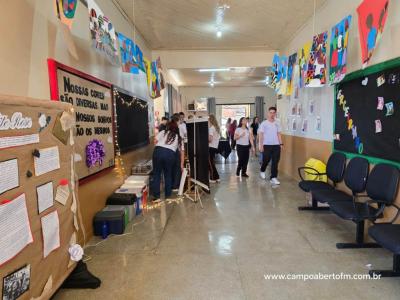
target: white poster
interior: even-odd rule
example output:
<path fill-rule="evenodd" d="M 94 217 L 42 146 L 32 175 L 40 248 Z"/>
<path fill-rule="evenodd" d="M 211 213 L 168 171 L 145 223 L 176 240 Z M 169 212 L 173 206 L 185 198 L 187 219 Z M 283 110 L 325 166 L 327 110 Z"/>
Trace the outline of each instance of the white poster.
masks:
<path fill-rule="evenodd" d="M 33 239 L 31 231 L 26 203 L 25 194 L 23 194 L 11 201 L 0 205 L 0 256 L 0 265 L 1 265 L 10 260 L 23 250 L 27 245 L 33 242 Z"/>
<path fill-rule="evenodd" d="M 33 134 L 29 135 L 17 136 L 4 137 L 0 138 L 0 149 L 10 148 L 20 146 L 31 144 L 39 143 L 39 134 Z"/>
<path fill-rule="evenodd" d="M 18 163 L 17 159 L 13 159 L 1 162 L 0 163 L 0 194 L 17 187 L 19 186 L 19 178 Z"/>
<path fill-rule="evenodd" d="M 53 251 L 60 247 L 59 223 L 59 220 L 57 211 L 55 211 L 41 218 L 42 229 L 43 239 L 43 252 L 44 250 L 43 257 L 45 258 Z"/>
<path fill-rule="evenodd" d="M 52 181 L 37 187 L 38 207 L 38 212 L 39 214 L 46 210 L 54 205 L 54 198 L 53 185 Z"/>
<path fill-rule="evenodd" d="M 53 147 L 52 147 L 39 150 L 40 154 L 40 157 L 34 157 L 35 175 L 39 176 L 52 171 L 60 168 L 59 150 L 57 146 Z"/>

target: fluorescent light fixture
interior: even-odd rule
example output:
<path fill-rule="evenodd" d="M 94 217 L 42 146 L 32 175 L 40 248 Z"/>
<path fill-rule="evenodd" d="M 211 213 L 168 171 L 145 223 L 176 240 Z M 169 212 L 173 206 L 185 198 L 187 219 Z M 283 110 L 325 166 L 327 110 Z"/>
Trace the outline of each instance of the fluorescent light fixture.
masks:
<path fill-rule="evenodd" d="M 220 38 L 222 37 L 222 31 L 220 30 L 218 30 L 216 34 L 217 37 Z"/>
<path fill-rule="evenodd" d="M 202 72 L 226 72 L 232 70 L 229 68 L 210 68 L 208 69 L 200 69 L 197 71 Z"/>

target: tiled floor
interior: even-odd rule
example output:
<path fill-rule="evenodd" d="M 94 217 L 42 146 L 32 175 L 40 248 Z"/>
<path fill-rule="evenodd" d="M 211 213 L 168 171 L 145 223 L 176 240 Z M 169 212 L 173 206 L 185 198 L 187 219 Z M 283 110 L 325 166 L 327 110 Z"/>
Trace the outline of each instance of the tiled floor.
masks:
<path fill-rule="evenodd" d="M 298 212 L 297 206 L 306 204 L 305 195 L 298 188 L 296 182 L 286 177 L 280 176 L 282 185 L 273 189 L 269 183 L 258 178 L 258 166 L 255 158 L 251 165 L 250 179 L 240 180 L 234 176 L 235 164 L 218 164 L 222 179 L 221 183 L 212 186 L 212 194 L 203 198 L 204 208 L 187 200 L 178 204 L 168 204 L 152 210 L 136 220 L 127 230 L 128 235 L 112 237 L 95 247 L 90 247 L 85 252 L 93 258 L 88 263 L 89 270 L 102 279 L 102 286 L 95 290 L 60 290 L 54 299 L 115 299 L 300 299 L 400 299 L 400 278 L 386 278 L 379 280 L 266 280 L 264 275 L 295 273 L 315 274 L 348 273 L 366 274 L 368 270 L 366 265 L 371 263 L 374 268 L 390 269 L 392 262 L 391 254 L 384 249 L 336 250 L 335 243 L 341 241 L 352 241 L 355 237 L 355 226 L 350 222 L 346 222 L 327 212 Z M 92 245 L 100 240 L 93 240 Z"/>

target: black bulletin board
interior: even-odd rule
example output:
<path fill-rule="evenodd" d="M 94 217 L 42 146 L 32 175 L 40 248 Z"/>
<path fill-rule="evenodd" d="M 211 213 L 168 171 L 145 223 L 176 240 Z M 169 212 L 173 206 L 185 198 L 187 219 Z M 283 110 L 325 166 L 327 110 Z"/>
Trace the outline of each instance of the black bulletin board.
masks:
<path fill-rule="evenodd" d="M 131 93 L 116 86 L 113 86 L 113 96 L 116 107 L 117 135 L 118 145 L 121 152 L 126 152 L 149 144 L 149 135 L 148 112 L 148 105 L 146 101 L 137 98 Z"/>
<path fill-rule="evenodd" d="M 367 157 L 372 163 L 383 162 L 388 162 L 400 166 L 400 59 L 395 59 L 387 62 L 372 66 L 363 70 L 347 75 L 345 79 L 340 83 L 336 85 L 335 100 L 335 126 L 334 132 L 335 136 L 334 145 L 334 150 L 344 152 L 350 157 L 357 155 L 361 155 Z M 382 109 L 378 109 L 378 97 L 383 97 L 384 102 Z M 393 103 L 394 111 L 390 114 L 389 103 Z M 382 131 L 378 133 L 376 123 L 381 124 Z M 385 82 L 378 87 L 378 81 L 384 78 Z"/>

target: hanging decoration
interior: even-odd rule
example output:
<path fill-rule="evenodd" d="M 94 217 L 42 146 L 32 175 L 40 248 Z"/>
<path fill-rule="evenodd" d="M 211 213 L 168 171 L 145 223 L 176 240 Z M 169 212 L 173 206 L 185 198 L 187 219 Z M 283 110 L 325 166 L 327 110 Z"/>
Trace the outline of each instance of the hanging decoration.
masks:
<path fill-rule="evenodd" d="M 97 163 L 101 166 L 103 163 L 104 157 L 106 156 L 103 142 L 97 139 L 94 139 L 90 141 L 86 147 L 86 164 L 88 168 L 94 167 Z"/>
<path fill-rule="evenodd" d="M 121 96 L 119 92 L 116 88 L 113 88 L 113 92 L 114 98 L 115 99 L 119 101 L 124 105 L 128 106 L 129 107 L 133 106 L 137 106 L 138 108 L 143 109 L 148 107 L 148 104 L 144 101 L 138 98 L 134 97 L 132 97 L 132 100 L 128 101 L 124 99 L 125 98 Z"/>
<path fill-rule="evenodd" d="M 305 81 L 307 77 L 307 73 L 308 61 L 309 61 L 311 48 L 312 43 L 311 41 L 306 43 L 305 43 L 301 49 L 300 48 L 298 57 L 299 67 L 299 76 L 298 87 L 300 88 L 304 88 L 305 86 Z"/>
<path fill-rule="evenodd" d="M 69 29 L 71 29 L 73 20 L 74 18 L 77 5 L 77 0 L 53 0 L 54 4 L 55 12 L 57 17 L 63 24 L 67 25 Z"/>
<path fill-rule="evenodd" d="M 134 55 L 134 49 L 136 46 L 133 41 L 125 36 L 121 33 L 117 33 L 118 38 L 121 61 L 122 71 L 125 72 L 134 74 L 138 74 L 139 72 L 138 64 L 135 62 Z"/>
<path fill-rule="evenodd" d="M 280 81 L 278 94 L 281 95 L 286 95 L 287 85 L 287 76 L 288 62 L 288 58 L 285 56 L 281 56 L 280 59 Z"/>
<path fill-rule="evenodd" d="M 293 92 L 294 71 L 295 67 L 297 64 L 297 53 L 293 53 L 295 54 L 290 55 L 288 60 L 287 75 L 287 84 L 286 95 L 291 95 Z"/>
<path fill-rule="evenodd" d="M 275 53 L 273 58 L 272 65 L 272 74 L 273 74 L 271 82 L 271 87 L 277 92 L 279 91 L 280 87 L 280 76 L 281 78 L 280 69 L 280 58 L 278 53 Z"/>
<path fill-rule="evenodd" d="M 362 58 L 363 68 L 367 65 L 372 56 L 373 52 L 377 46 L 382 36 L 387 17 L 388 10 L 389 0 L 364 0 L 357 8 L 359 27 L 360 42 L 361 46 L 362 54 Z"/>
<path fill-rule="evenodd" d="M 330 63 L 329 80 L 332 85 L 339 82 L 344 78 L 347 71 L 347 66 L 346 68 L 347 60 L 347 51 L 349 34 L 349 30 L 351 23 L 352 16 L 350 15 L 345 18 L 339 23 L 333 27 L 331 32 L 330 53 Z"/>
<path fill-rule="evenodd" d="M 314 36 L 307 68 L 307 76 L 305 82 L 306 87 L 319 87 L 323 86 L 326 82 L 326 57 L 327 39 L 328 33 L 324 32 Z"/>

